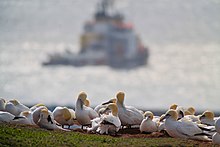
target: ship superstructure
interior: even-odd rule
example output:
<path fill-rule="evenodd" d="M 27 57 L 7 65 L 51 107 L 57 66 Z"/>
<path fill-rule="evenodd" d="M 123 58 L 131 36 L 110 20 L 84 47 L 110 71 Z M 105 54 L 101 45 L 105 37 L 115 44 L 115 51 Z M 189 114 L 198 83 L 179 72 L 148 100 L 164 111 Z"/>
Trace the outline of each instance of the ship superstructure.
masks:
<path fill-rule="evenodd" d="M 50 60 L 46 63 L 43 64 L 47 65 L 60 64 L 65 64 L 77 66 L 92 65 L 108 65 L 112 67 L 119 68 L 125 68 L 130 67 L 128 68 L 136 67 L 141 65 L 145 65 L 147 63 L 148 55 L 148 51 L 141 42 L 140 38 L 136 35 L 132 24 L 124 21 L 124 16 L 120 13 L 115 10 L 113 6 L 113 0 L 102 0 L 98 5 L 96 12 L 94 16 L 94 20 L 86 22 L 84 26 L 84 31 L 80 39 L 81 46 L 80 53 L 76 54 L 70 52 L 66 52 L 62 54 L 54 54 L 50 56 Z"/>

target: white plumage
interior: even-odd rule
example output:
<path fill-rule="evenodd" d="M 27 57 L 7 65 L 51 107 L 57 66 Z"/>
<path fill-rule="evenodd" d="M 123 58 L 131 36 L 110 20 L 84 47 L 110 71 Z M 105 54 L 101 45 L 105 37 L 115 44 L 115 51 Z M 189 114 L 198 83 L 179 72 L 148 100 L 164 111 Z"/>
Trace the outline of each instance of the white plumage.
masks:
<path fill-rule="evenodd" d="M 121 126 L 121 122 L 118 116 L 118 109 L 116 104 L 114 103 L 112 103 L 108 105 L 105 111 L 108 111 L 109 108 L 111 111 L 111 113 L 107 114 L 103 114 L 102 117 L 101 115 L 100 124 L 97 130 L 100 134 L 109 134 L 116 135 L 116 134 L 119 130 Z"/>
<path fill-rule="evenodd" d="M 125 106 L 124 103 L 124 94 L 125 96 L 124 92 L 119 92 L 117 95 L 117 101 L 118 111 L 118 115 L 121 121 L 122 126 L 129 126 L 136 125 L 140 125 L 143 119 L 143 115 L 140 110 L 139 110 L 134 107 L 130 106 Z"/>
<path fill-rule="evenodd" d="M 7 103 L 6 101 L 5 110 L 6 111 L 16 116 L 19 116 L 21 112 L 25 111 L 29 111 L 30 109 L 26 106 L 18 101 L 19 100 L 11 99 L 13 100 L 9 100 Z"/>
<path fill-rule="evenodd" d="M 0 123 L 9 123 L 13 120 L 15 116 L 12 114 L 8 112 L 6 112 L 0 111 Z"/>
<path fill-rule="evenodd" d="M 45 129 L 52 130 L 60 130 L 69 131 L 67 130 L 62 128 L 56 125 L 55 121 L 54 120 L 51 116 L 51 115 L 48 111 L 47 109 L 41 109 L 40 113 L 40 117 L 37 123 L 38 126 Z"/>
<path fill-rule="evenodd" d="M 158 117 L 158 119 L 154 119 L 154 116 L 152 112 L 150 111 L 148 111 L 144 113 L 145 117 L 142 121 L 140 127 L 140 131 L 143 132 L 149 133 L 156 132 L 158 131 L 159 119 Z"/>
<path fill-rule="evenodd" d="M 212 141 L 215 145 L 216 144 L 220 145 L 220 116 L 217 120 L 216 118 L 215 127 L 216 131 L 217 131 L 212 137 Z"/>
<path fill-rule="evenodd" d="M 52 113 L 55 121 L 58 123 L 63 126 L 66 125 L 70 126 L 74 124 L 76 118 L 75 115 L 75 111 L 72 109 L 70 109 L 66 107 L 56 107 L 53 111 Z"/>
<path fill-rule="evenodd" d="M 165 122 L 165 128 L 168 134 L 173 137 L 176 138 L 186 138 L 199 140 L 206 141 L 210 141 L 210 139 L 206 136 L 201 128 L 199 128 L 197 124 L 191 121 L 186 120 L 176 120 L 178 119 L 178 115 L 176 111 L 174 110 L 168 110 L 164 117 L 160 119 L 166 119 Z"/>
<path fill-rule="evenodd" d="M 98 115 L 96 111 L 95 111 L 91 108 L 84 105 L 84 101 L 86 100 L 87 96 L 85 92 L 81 92 L 78 97 L 78 98 L 76 102 L 75 113 L 77 121 L 82 125 L 82 127 L 86 125 L 91 125 L 91 120 L 97 117 L 98 117 Z"/>
<path fill-rule="evenodd" d="M 215 125 L 214 114 L 212 111 L 208 111 L 208 110 L 204 112 L 199 118 L 201 122 L 201 123 L 206 125 L 213 126 Z"/>

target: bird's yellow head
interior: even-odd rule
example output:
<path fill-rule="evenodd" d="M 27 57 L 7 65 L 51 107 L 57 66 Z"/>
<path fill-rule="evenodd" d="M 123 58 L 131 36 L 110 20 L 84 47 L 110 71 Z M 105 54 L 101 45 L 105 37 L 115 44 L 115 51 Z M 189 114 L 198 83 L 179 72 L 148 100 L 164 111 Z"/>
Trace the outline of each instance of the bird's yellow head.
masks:
<path fill-rule="evenodd" d="M 165 119 L 172 118 L 173 120 L 177 120 L 178 118 L 178 114 L 176 110 L 171 109 L 169 110 L 165 113 L 165 114 L 161 116 L 160 121 L 164 120 Z"/>
<path fill-rule="evenodd" d="M 90 106 L 90 100 L 88 98 L 84 101 L 84 105 L 88 107 Z"/>
<path fill-rule="evenodd" d="M 215 117 L 213 112 L 208 110 L 206 111 L 202 114 L 200 118 L 204 118 L 208 119 L 213 120 L 214 118 Z"/>
<path fill-rule="evenodd" d="M 195 109 L 194 107 L 190 107 L 186 110 L 188 111 L 192 114 L 190 115 L 194 115 L 196 110 Z"/>
<path fill-rule="evenodd" d="M 185 112 L 184 110 L 184 115 L 193 115 L 190 111 L 186 110 Z"/>
<path fill-rule="evenodd" d="M 70 120 L 71 118 L 71 113 L 70 113 L 68 108 L 66 107 L 65 107 L 61 110 L 63 110 L 63 116 L 66 121 Z"/>
<path fill-rule="evenodd" d="M 78 99 L 79 99 L 84 103 L 87 97 L 87 94 L 84 92 L 80 92 L 79 97 L 78 95 Z"/>
<path fill-rule="evenodd" d="M 117 98 L 117 100 L 122 106 L 124 102 L 125 93 L 123 92 L 118 92 L 116 96 Z"/>
<path fill-rule="evenodd" d="M 151 119 L 152 121 L 154 114 L 150 111 L 146 111 L 144 114 L 145 119 L 147 117 Z"/>
<path fill-rule="evenodd" d="M 176 104 L 172 104 L 170 107 L 170 109 L 176 110 L 178 105 Z"/>
<path fill-rule="evenodd" d="M 40 113 L 41 111 L 40 115 L 40 118 L 45 119 L 49 116 L 49 113 L 47 109 L 41 109 Z"/>
<path fill-rule="evenodd" d="M 15 106 L 19 104 L 19 101 L 15 99 L 11 99 L 13 100 L 9 100 L 9 102 L 13 103 Z"/>
<path fill-rule="evenodd" d="M 112 115 L 117 116 L 118 114 L 118 108 L 116 104 L 115 103 L 112 103 L 108 104 L 108 105 L 106 109 L 110 109 L 112 113 Z"/>

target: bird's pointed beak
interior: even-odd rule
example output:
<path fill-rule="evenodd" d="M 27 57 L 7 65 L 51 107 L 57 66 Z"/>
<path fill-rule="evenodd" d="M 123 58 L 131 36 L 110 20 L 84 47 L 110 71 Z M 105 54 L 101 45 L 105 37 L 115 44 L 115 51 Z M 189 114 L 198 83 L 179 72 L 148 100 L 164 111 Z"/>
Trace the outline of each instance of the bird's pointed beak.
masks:
<path fill-rule="evenodd" d="M 110 103 L 112 103 L 112 101 L 110 100 L 104 103 L 102 103 L 102 105 L 106 105 Z"/>
<path fill-rule="evenodd" d="M 167 114 L 163 114 L 160 118 L 159 122 L 160 120 L 160 122 L 164 120 L 165 119 L 166 119 L 171 115 Z"/>

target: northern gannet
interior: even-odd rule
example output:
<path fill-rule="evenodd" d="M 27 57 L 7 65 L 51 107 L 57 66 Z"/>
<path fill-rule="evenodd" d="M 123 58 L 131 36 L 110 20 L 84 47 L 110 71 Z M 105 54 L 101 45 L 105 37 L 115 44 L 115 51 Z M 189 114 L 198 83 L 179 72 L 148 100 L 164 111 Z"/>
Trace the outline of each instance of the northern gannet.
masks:
<path fill-rule="evenodd" d="M 83 127 L 84 126 L 91 125 L 91 120 L 97 117 L 98 117 L 98 115 L 96 111 L 95 111 L 91 108 L 84 105 L 85 102 L 87 98 L 87 96 L 85 92 L 80 92 L 80 94 L 79 94 L 76 102 L 75 111 L 76 118 L 78 122 L 82 125 L 82 129 Z"/>
<path fill-rule="evenodd" d="M 142 120 L 140 127 L 140 131 L 142 132 L 149 133 L 156 132 L 158 131 L 159 119 L 158 117 L 158 119 L 154 119 L 154 114 L 150 111 L 148 111 L 144 113 L 145 118 Z"/>
<path fill-rule="evenodd" d="M 140 125 L 143 119 L 143 115 L 140 110 L 139 110 L 134 107 L 130 106 L 126 106 L 124 105 L 124 101 L 125 93 L 123 92 L 118 92 L 116 96 L 117 97 L 117 101 L 118 113 L 119 118 L 121 121 L 122 126 L 126 126 L 131 127 L 133 125 Z"/>
<path fill-rule="evenodd" d="M 207 141 L 211 141 L 208 137 L 209 134 L 203 135 L 205 134 L 201 127 L 198 126 L 198 124 L 191 121 L 185 120 L 177 120 L 178 118 L 178 113 L 174 110 L 170 109 L 172 110 L 168 110 L 164 116 L 164 117 L 161 118 L 161 120 L 166 119 L 165 122 L 165 128 L 167 132 L 171 137 L 178 138 L 185 138 L 198 140 Z"/>

